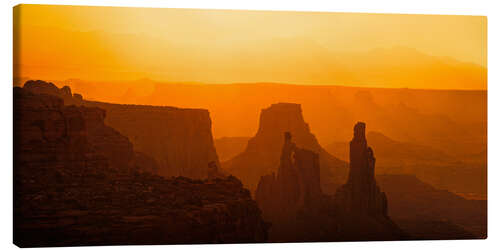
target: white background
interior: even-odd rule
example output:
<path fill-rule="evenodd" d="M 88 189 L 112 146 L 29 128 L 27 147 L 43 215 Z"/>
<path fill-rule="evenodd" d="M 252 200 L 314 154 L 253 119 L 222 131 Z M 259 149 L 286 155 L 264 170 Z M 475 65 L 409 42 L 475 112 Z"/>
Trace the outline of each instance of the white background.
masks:
<path fill-rule="evenodd" d="M 296 249 L 368 249 L 441 249 L 445 248 L 456 249 L 500 249 L 500 222 L 498 169 L 500 160 L 496 157 L 500 152 L 499 143 L 500 139 L 498 110 L 500 106 L 500 95 L 498 83 L 499 78 L 500 14 L 498 1 L 476 0 L 422 0 L 414 1 L 392 0 L 374 0 L 370 1 L 352 0 L 337 1 L 327 0 L 249 0 L 245 1 L 237 0 L 137 0 L 102 0 L 98 1 L 84 0 L 11 1 L 2 1 L 1 15 L 1 61 L 0 108 L 1 112 L 0 119 L 0 152 L 1 156 L 0 205 L 1 212 L 0 229 L 1 248 L 17 248 L 12 243 L 12 61 L 12 7 L 20 3 L 119 6 L 188 8 L 225 9 L 281 10 L 351 12 L 389 13 L 482 15 L 488 17 L 488 123 L 488 157 L 488 240 L 482 240 L 379 242 L 331 243 L 259 244 L 215 245 L 152 246 L 147 248 L 190 249 L 235 249 L 279 249 L 283 248 Z M 142 249 L 143 247 L 126 246 L 121 249 Z M 103 247 L 107 249 L 120 249 L 116 247 Z"/>

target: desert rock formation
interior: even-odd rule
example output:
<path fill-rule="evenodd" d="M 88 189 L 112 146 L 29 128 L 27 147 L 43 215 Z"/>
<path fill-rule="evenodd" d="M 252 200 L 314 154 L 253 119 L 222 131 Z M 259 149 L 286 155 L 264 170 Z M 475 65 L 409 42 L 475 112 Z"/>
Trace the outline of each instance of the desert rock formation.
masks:
<path fill-rule="evenodd" d="M 339 199 L 332 196 L 323 194 L 320 184 L 322 176 L 320 176 L 319 155 L 309 150 L 299 148 L 292 140 L 291 133 L 284 133 L 284 140 L 278 173 L 262 176 L 255 194 L 256 200 L 263 213 L 264 220 L 271 222 L 269 241 L 274 242 L 305 241 L 329 241 L 406 239 L 407 235 L 384 213 L 363 212 L 367 206 L 361 203 L 353 204 L 346 200 Z M 352 179 L 361 179 L 363 171 L 354 171 Z M 352 157 L 360 157 L 354 162 L 363 161 L 361 157 L 368 155 L 356 154 Z M 359 204 L 359 208 L 352 207 Z"/>
<path fill-rule="evenodd" d="M 128 158 L 123 156 L 123 162 L 107 159 L 115 155 L 100 152 L 105 146 L 119 150 L 121 154 L 129 153 L 133 157 L 133 153 L 116 131 L 114 136 L 107 135 L 112 129 L 102 128 L 104 111 L 96 108 L 65 106 L 61 98 L 45 94 L 35 94 L 25 89 L 14 88 L 14 243 L 23 247 L 128 244 L 214 243 L 247 242 L 266 242 L 268 225 L 262 220 L 260 210 L 240 181 L 233 177 L 204 180 L 193 180 L 183 177 L 169 179 L 132 169 L 126 171 L 115 164 L 125 164 Z M 93 129 L 102 130 L 104 134 L 91 135 Z"/>
<path fill-rule="evenodd" d="M 301 105 L 290 103 L 277 103 L 261 111 L 259 127 L 258 131 L 254 137 L 249 140 L 245 151 L 228 161 L 222 163 L 223 167 L 230 173 L 241 179 L 243 183 L 254 191 L 261 177 L 277 171 L 280 164 L 280 157 L 282 153 L 282 137 L 285 132 L 289 132 L 293 135 L 295 146 L 306 149 L 318 154 L 320 166 L 321 184 L 322 189 L 327 193 L 334 193 L 337 187 L 346 181 L 347 173 L 347 163 L 344 162 L 329 154 L 321 147 L 313 134 L 312 134 L 308 125 L 303 119 Z"/>
<path fill-rule="evenodd" d="M 207 165 L 211 162 L 219 163 L 212 136 L 210 116 L 208 110 L 198 109 L 183 109 L 172 107 L 162 107 L 139 105 L 125 105 L 86 101 L 84 105 L 98 107 L 107 111 L 106 123 L 131 139 L 135 148 L 155 158 L 159 164 L 160 168 L 159 174 L 166 177 L 173 176 L 182 176 L 199 179 L 207 178 L 208 172 Z"/>
<path fill-rule="evenodd" d="M 349 175 L 347 183 L 340 187 L 335 194 L 335 202 L 341 207 L 351 213 L 387 216 L 387 198 L 385 193 L 381 192 L 376 182 L 374 174 L 375 168 L 375 159 L 373 150 L 367 144 L 365 133 L 365 123 L 359 122 L 354 127 L 354 136 L 350 143 L 350 166 Z"/>
<path fill-rule="evenodd" d="M 320 185 L 320 176 L 319 155 L 309 150 L 299 148 L 292 141 L 292 137 L 289 132 L 285 132 L 280 164 L 277 175 L 272 174 L 261 177 L 255 194 L 256 200 L 259 205 L 264 212 L 266 217 L 274 219 L 279 217 L 284 219 L 292 217 L 297 214 L 298 211 L 312 208 L 323 196 Z"/>
<path fill-rule="evenodd" d="M 104 123 L 106 112 L 100 108 L 82 107 L 78 107 L 74 105 L 63 105 L 72 102 L 71 90 L 67 88 L 58 89 L 55 85 L 41 81 L 32 82 L 28 81 L 23 89 L 15 88 L 15 114 L 21 124 L 21 128 L 15 127 L 18 133 L 18 139 L 30 147 L 30 142 L 23 142 L 24 135 L 32 138 L 37 137 L 43 139 L 56 141 L 62 138 L 71 138 L 72 129 L 77 133 L 85 137 L 85 143 L 89 144 L 95 153 L 103 156 L 106 159 L 108 166 L 125 171 L 149 171 L 152 173 L 156 173 L 158 169 L 158 165 L 155 160 L 139 152 L 135 152 L 132 144 L 129 139 Z M 64 158 L 67 153 L 65 148 L 61 148 L 60 156 Z M 34 127 L 22 124 L 21 123 L 29 121 L 37 125 Z M 30 129 L 27 132 L 19 129 L 22 128 Z M 81 142 L 74 142 L 78 144 Z"/>
<path fill-rule="evenodd" d="M 418 144 L 414 142 L 397 141 L 379 132 L 371 131 L 367 131 L 366 138 L 370 143 L 371 147 L 376 149 L 377 161 L 376 175 L 386 174 L 395 175 L 414 175 L 419 179 L 439 189 L 445 189 L 463 196 L 467 198 L 482 199 L 486 199 L 487 184 L 486 180 L 487 174 L 486 168 L 480 165 L 486 166 L 486 151 L 476 154 L 466 156 L 467 160 L 462 160 L 436 148 Z M 348 161 L 349 157 L 349 141 L 343 142 L 336 142 L 324 147 L 327 151 L 343 160 Z"/>
<path fill-rule="evenodd" d="M 127 105 L 90 101 L 84 100 L 80 94 L 72 94 L 68 86 L 58 89 L 54 84 L 41 81 L 27 81 L 24 88 L 36 93 L 45 93 L 55 95 L 63 99 L 66 105 L 83 105 L 89 107 L 95 107 L 105 110 L 105 123 L 130 139 L 134 149 L 140 152 L 142 156 L 152 157 L 158 164 L 158 173 L 164 177 L 177 176 L 182 176 L 199 179 L 207 178 L 208 172 L 207 166 L 211 161 L 220 166 L 212 136 L 210 116 L 208 110 L 198 109 L 184 109 L 172 107 L 139 105 Z"/>

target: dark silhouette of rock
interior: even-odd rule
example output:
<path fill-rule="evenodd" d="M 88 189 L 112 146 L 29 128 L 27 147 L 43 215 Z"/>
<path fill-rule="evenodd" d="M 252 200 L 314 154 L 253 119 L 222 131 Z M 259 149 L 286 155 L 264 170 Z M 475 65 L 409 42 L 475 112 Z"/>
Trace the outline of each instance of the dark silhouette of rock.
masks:
<path fill-rule="evenodd" d="M 256 201 L 264 212 L 264 216 L 272 221 L 278 219 L 286 219 L 294 217 L 300 210 L 312 208 L 314 203 L 320 200 L 322 195 L 320 184 L 320 178 L 319 155 L 309 150 L 299 148 L 293 143 L 289 132 L 285 132 L 278 174 L 272 174 L 261 177 L 255 193 Z"/>
<path fill-rule="evenodd" d="M 82 102 L 83 100 L 83 96 L 80 94 L 74 93 L 73 95 L 73 99 L 77 102 Z"/>
<path fill-rule="evenodd" d="M 365 133 L 365 123 L 359 122 L 354 127 L 354 136 L 350 143 L 350 166 L 349 175 L 347 183 L 340 187 L 335 194 L 335 202 L 341 207 L 351 213 L 387 216 L 387 198 L 377 185 L 374 175 L 375 165 L 375 159 L 373 151 L 367 144 Z"/>
<path fill-rule="evenodd" d="M 228 176 L 220 170 L 218 167 L 216 162 L 213 161 L 208 164 L 208 179 L 211 180 L 211 179 L 224 178 Z"/>
<path fill-rule="evenodd" d="M 53 84 L 38 80 L 39 81 L 27 81 L 22 90 L 15 90 L 20 94 L 19 102 L 25 102 L 28 100 L 39 101 L 37 95 L 46 95 L 53 96 L 62 102 L 57 105 L 70 105 L 59 108 L 66 110 L 72 110 L 71 114 L 79 113 L 82 117 L 76 117 L 67 121 L 66 123 L 85 124 L 80 126 L 85 126 L 86 139 L 96 152 L 103 155 L 107 159 L 109 166 L 115 168 L 127 171 L 137 171 L 137 168 L 142 168 L 142 171 L 155 171 L 151 173 L 157 173 L 159 167 L 156 161 L 150 157 L 140 152 L 135 152 L 132 144 L 129 139 L 104 123 L 106 115 L 106 111 L 99 108 L 89 107 L 78 107 L 74 105 L 78 103 L 78 99 L 74 99 L 70 88 L 66 86 L 60 89 Z M 43 131 L 47 130 L 44 123 L 40 128 Z M 31 113 L 25 117 L 31 120 L 30 116 L 35 115 Z M 27 95 L 27 91 L 36 95 Z"/>
<path fill-rule="evenodd" d="M 65 86 L 60 89 L 52 82 L 47 82 L 40 80 L 29 80 L 24 84 L 23 88 L 33 93 L 40 94 L 44 94 L 53 95 L 61 98 L 65 105 L 77 104 L 78 100 L 73 100 L 73 96 L 71 90 L 69 86 Z"/>
<path fill-rule="evenodd" d="M 277 103 L 261 111 L 258 133 L 249 140 L 245 151 L 228 161 L 223 163 L 223 168 L 232 174 L 241 179 L 244 184 L 252 190 L 256 188 L 261 176 L 267 175 L 277 171 L 280 164 L 280 156 L 282 153 L 282 137 L 285 132 L 290 132 L 294 138 L 294 142 L 298 147 L 309 150 L 319 155 L 321 182 L 322 189 L 327 193 L 334 193 L 337 187 L 345 182 L 347 174 L 347 163 L 346 163 L 327 153 L 320 145 L 313 134 L 310 131 L 308 124 L 304 121 L 300 104 L 286 103 Z"/>
<path fill-rule="evenodd" d="M 63 92 L 54 84 L 50 82 L 46 82 L 41 80 L 29 80 L 24 84 L 23 88 L 28 90 L 34 93 L 42 94 L 46 94 L 58 96 L 62 94 Z"/>
<path fill-rule="evenodd" d="M 198 109 L 185 109 L 162 106 L 130 105 L 114 104 L 101 102 L 87 101 L 78 94 L 71 95 L 71 90 L 65 87 L 58 89 L 54 84 L 41 81 L 28 81 L 24 88 L 36 93 L 47 93 L 61 97 L 66 105 L 83 105 L 89 107 L 95 107 L 105 110 L 105 123 L 123 135 L 129 138 L 135 150 L 139 151 L 145 156 L 151 157 L 158 163 L 158 173 L 164 177 L 177 176 L 182 176 L 199 179 L 205 179 L 208 175 L 207 163 L 214 162 L 219 166 L 219 162 L 213 141 L 210 116 L 208 110 Z M 103 127 L 98 127 L 95 131 L 100 131 Z"/>
<path fill-rule="evenodd" d="M 421 145 L 414 142 L 397 141 L 379 132 L 367 131 L 366 137 L 372 148 L 376 149 L 377 162 L 376 175 L 386 174 L 395 175 L 415 175 L 419 179 L 439 189 L 445 189 L 463 196 L 467 198 L 472 197 L 475 199 L 486 199 L 486 192 L 487 182 L 485 182 L 487 174 L 486 169 L 477 164 L 484 164 L 479 162 L 486 155 L 486 151 L 476 155 L 463 156 L 467 161 L 461 160 L 458 158 L 448 154 L 444 151 L 430 146 Z M 349 159 L 349 141 L 333 143 L 325 147 L 328 152 L 346 161 Z"/>
<path fill-rule="evenodd" d="M 134 169 L 140 172 L 150 173 L 157 174 L 159 173 L 159 166 L 154 158 L 151 157 L 141 152 L 134 151 L 133 163 L 132 163 L 135 167 Z"/>
<path fill-rule="evenodd" d="M 104 110 L 97 108 L 92 108 L 82 107 L 78 109 L 81 110 L 85 122 L 87 134 L 87 138 L 90 144 L 92 144 L 97 152 L 101 152 L 108 160 L 111 166 L 117 168 L 128 166 L 130 168 L 134 167 L 132 164 L 134 156 L 133 144 L 124 136 L 114 129 L 104 124 L 104 121 L 106 113 Z"/>
<path fill-rule="evenodd" d="M 309 150 L 299 148 L 292 140 L 291 134 L 287 132 L 284 135 L 284 140 L 278 173 L 269 174 L 261 177 L 255 194 L 256 200 L 263 213 L 264 220 L 271 222 L 269 238 L 271 242 L 308 241 L 337 241 L 360 240 L 385 240 L 406 239 L 407 237 L 389 217 L 383 214 L 360 213 L 355 209 L 351 209 L 352 205 L 345 202 L 339 202 L 331 196 L 323 194 L 320 184 L 321 183 L 319 155 Z"/>
<path fill-rule="evenodd" d="M 155 158 L 159 165 L 159 174 L 166 177 L 175 176 L 183 176 L 198 179 L 205 179 L 208 175 L 207 165 L 211 162 L 219 163 L 212 136 L 210 116 L 208 110 L 196 109 L 183 109 L 172 107 L 163 107 L 139 105 L 126 105 L 97 102 L 85 101 L 84 106 L 98 107 L 107 111 L 106 123 L 131 139 L 135 148 Z"/>
<path fill-rule="evenodd" d="M 117 159 L 108 160 L 115 155 L 98 152 L 105 147 L 115 148 L 123 153 L 133 153 L 116 131 L 114 136 L 109 135 L 111 128 L 105 129 L 102 122 L 104 111 L 96 108 L 65 106 L 62 99 L 53 95 L 35 94 L 22 88 L 14 88 L 14 244 L 23 247 L 38 247 L 88 245 L 145 244 L 266 242 L 268 225 L 262 220 L 260 211 L 250 194 L 235 177 L 219 178 L 205 181 L 193 180 L 183 177 L 168 179 L 150 173 L 131 170 L 124 171 L 125 167 L 113 166 L 120 163 Z M 145 160 L 136 154 L 135 161 Z M 124 164 L 128 156 L 122 155 Z M 101 132 L 92 135 L 94 129 Z"/>

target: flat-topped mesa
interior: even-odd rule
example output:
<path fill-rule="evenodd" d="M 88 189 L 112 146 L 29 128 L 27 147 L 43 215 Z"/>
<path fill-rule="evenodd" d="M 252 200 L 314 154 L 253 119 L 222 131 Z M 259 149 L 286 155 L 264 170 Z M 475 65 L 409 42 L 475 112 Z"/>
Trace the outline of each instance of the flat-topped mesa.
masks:
<path fill-rule="evenodd" d="M 284 132 L 289 132 L 294 135 L 294 141 L 304 148 L 317 151 L 321 148 L 315 137 L 310 131 L 309 125 L 304 120 L 300 104 L 290 103 L 276 103 L 267 108 L 261 110 L 258 130 L 255 136 L 249 140 L 248 146 L 250 150 L 254 150 L 255 148 L 264 146 L 267 151 L 275 152 L 279 153 L 281 150 L 281 139 Z"/>
<path fill-rule="evenodd" d="M 223 167 L 230 173 L 240 178 L 247 187 L 252 190 L 256 188 L 261 176 L 269 174 L 273 172 L 279 172 L 278 168 L 283 162 L 283 149 L 292 145 L 290 135 L 293 135 L 293 142 L 297 147 L 309 150 L 319 155 L 323 190 L 331 193 L 347 179 L 347 164 L 333 156 L 329 154 L 323 149 L 305 121 L 302 112 L 301 104 L 289 103 L 278 103 L 273 104 L 269 107 L 262 110 L 260 115 L 259 128 L 255 136 L 248 140 L 248 144 L 244 152 L 241 153 L 228 161 L 223 163 Z M 285 133 L 285 147 L 283 144 L 283 136 Z"/>
<path fill-rule="evenodd" d="M 320 200 L 322 194 L 320 182 L 319 155 L 309 150 L 300 148 L 293 143 L 289 132 L 285 132 L 280 164 L 277 176 L 273 173 L 261 177 L 256 192 L 256 200 L 263 212 L 264 217 L 272 221 L 282 219 L 293 218 L 297 213 L 300 210 L 313 208 L 316 203 Z"/>
<path fill-rule="evenodd" d="M 134 149 L 141 152 L 136 162 L 141 163 L 150 162 L 144 157 L 152 157 L 157 163 L 157 173 L 165 177 L 176 176 L 183 176 L 198 179 L 204 179 L 208 177 L 208 164 L 214 162 L 218 167 L 220 165 L 213 141 L 210 115 L 207 109 L 191 109 L 163 106 L 116 104 L 84 100 L 80 94 L 71 94 L 71 89 L 66 86 L 60 89 L 53 84 L 42 81 L 28 81 L 23 88 L 35 93 L 44 93 L 57 96 L 64 100 L 64 104 L 98 108 L 105 111 L 105 124 L 115 129 L 121 134 L 127 137 L 133 145 Z"/>
<path fill-rule="evenodd" d="M 375 160 L 374 154 L 372 149 L 368 147 L 365 135 L 365 123 L 359 122 L 354 127 L 354 133 L 353 138 L 350 143 L 350 163 L 349 178 L 346 184 L 340 187 L 335 195 L 335 202 L 337 206 L 350 212 L 368 214 L 378 216 L 378 215 L 387 216 L 387 199 L 385 193 L 381 192 L 377 184 L 374 176 Z"/>
<path fill-rule="evenodd" d="M 259 125 L 259 129 L 257 135 L 264 133 L 269 133 L 275 130 L 288 131 L 295 134 L 300 131 L 307 132 L 309 131 L 309 126 L 305 121 L 302 114 L 302 109 L 300 104 L 292 103 L 276 103 L 267 108 L 261 110 Z"/>
<path fill-rule="evenodd" d="M 166 177 L 175 176 L 183 176 L 196 179 L 204 179 L 208 177 L 208 164 L 213 161 L 218 167 L 220 165 L 213 141 L 210 115 L 207 109 L 183 109 L 179 108 L 139 105 L 127 105 L 85 101 L 84 105 L 102 108 L 106 111 L 106 123 L 128 137 L 136 149 L 156 159 L 159 165 L 159 174 Z"/>

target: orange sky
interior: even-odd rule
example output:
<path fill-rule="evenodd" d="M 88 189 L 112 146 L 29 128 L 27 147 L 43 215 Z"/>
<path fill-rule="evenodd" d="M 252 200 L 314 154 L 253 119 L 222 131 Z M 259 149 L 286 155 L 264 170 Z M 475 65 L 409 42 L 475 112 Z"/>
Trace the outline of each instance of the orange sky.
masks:
<path fill-rule="evenodd" d="M 233 11 L 106 7 L 31 5 L 19 5 L 14 8 L 15 76 L 51 80 L 60 80 L 75 78 L 93 81 L 128 80 L 148 78 L 160 81 L 177 82 L 229 83 L 238 82 L 279 82 L 299 84 L 323 84 L 376 87 L 440 88 L 451 89 L 487 89 L 486 71 L 487 63 L 487 17 L 469 16 L 407 15 L 291 12 Z"/>

